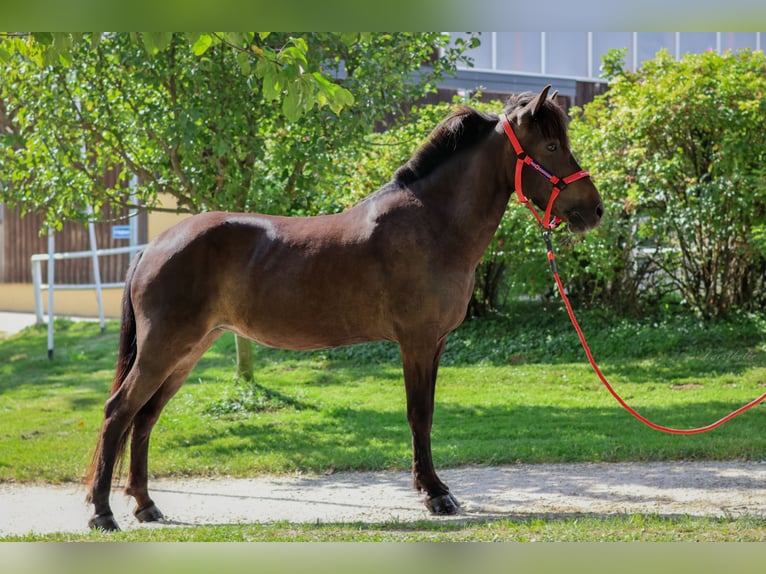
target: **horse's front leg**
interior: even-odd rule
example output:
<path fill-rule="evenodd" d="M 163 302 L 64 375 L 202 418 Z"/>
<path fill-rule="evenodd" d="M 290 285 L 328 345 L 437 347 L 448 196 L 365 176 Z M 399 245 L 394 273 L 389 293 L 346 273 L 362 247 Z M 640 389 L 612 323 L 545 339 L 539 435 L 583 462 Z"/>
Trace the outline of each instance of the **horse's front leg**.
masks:
<path fill-rule="evenodd" d="M 460 505 L 437 475 L 433 463 L 431 450 L 430 435 L 433 417 L 435 388 L 438 365 L 446 339 L 442 339 L 434 345 L 402 345 L 401 348 L 407 400 L 407 415 L 412 434 L 413 454 L 413 475 L 415 488 L 426 493 L 425 505 L 434 514 L 447 515 L 456 513 Z"/>

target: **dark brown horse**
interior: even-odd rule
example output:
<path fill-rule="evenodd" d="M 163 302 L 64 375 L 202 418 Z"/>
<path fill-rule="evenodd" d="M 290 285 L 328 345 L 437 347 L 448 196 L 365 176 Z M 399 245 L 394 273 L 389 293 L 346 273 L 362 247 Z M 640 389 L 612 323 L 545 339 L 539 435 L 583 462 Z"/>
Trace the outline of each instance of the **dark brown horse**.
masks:
<path fill-rule="evenodd" d="M 163 234 L 134 259 L 128 272 L 123 300 L 122 325 L 116 373 L 88 480 L 90 501 L 95 507 L 89 526 L 109 530 L 118 529 L 109 504 L 114 467 L 130 442 L 130 465 L 125 490 L 137 503 L 134 513 L 140 522 L 163 518 L 147 491 L 149 437 L 162 409 L 181 386 L 200 357 L 224 331 L 232 331 L 262 344 L 287 349 L 316 349 L 379 340 L 394 341 L 400 345 L 407 402 L 407 415 L 412 434 L 414 486 L 425 493 L 425 504 L 434 514 L 452 514 L 459 504 L 436 474 L 432 460 L 430 440 L 437 370 L 447 335 L 463 321 L 474 284 L 474 271 L 501 220 L 514 187 L 515 152 L 498 117 L 461 106 L 436 127 L 426 143 L 394 175 L 390 182 L 342 214 L 300 218 L 213 212 L 188 218 Z M 569 149 L 566 115 L 547 95 L 548 86 L 539 94 L 522 94 L 511 99 L 504 112 L 525 151 L 561 178 L 580 170 Z M 551 212 L 565 221 L 573 232 L 582 232 L 597 225 L 604 210 L 598 193 L 588 177 L 570 184 L 556 200 Z M 544 209 L 553 185 L 530 169 L 524 169 L 524 194 Z"/>

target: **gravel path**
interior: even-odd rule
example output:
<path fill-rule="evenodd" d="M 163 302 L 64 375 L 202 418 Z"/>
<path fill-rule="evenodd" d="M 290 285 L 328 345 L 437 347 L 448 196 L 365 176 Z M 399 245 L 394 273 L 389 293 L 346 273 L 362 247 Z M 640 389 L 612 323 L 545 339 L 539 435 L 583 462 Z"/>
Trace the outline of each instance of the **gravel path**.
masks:
<path fill-rule="evenodd" d="M 305 475 L 278 477 L 157 480 L 149 483 L 154 499 L 167 518 L 162 525 L 139 525 L 130 514 L 132 502 L 118 491 L 113 492 L 112 503 L 115 516 L 122 528 L 288 521 L 297 523 L 364 522 L 514 518 L 542 515 L 560 517 L 587 514 L 603 515 L 633 513 L 726 517 L 747 516 L 766 517 L 766 462 L 719 462 L 623 463 L 585 464 L 517 465 L 498 467 L 473 466 L 439 471 L 462 505 L 462 512 L 455 517 L 431 518 L 412 488 L 408 472 L 340 473 L 324 476 Z M 32 532 L 85 531 L 90 510 L 84 503 L 84 489 L 79 485 L 23 485 L 4 483 L 0 485 L 0 536 Z"/>

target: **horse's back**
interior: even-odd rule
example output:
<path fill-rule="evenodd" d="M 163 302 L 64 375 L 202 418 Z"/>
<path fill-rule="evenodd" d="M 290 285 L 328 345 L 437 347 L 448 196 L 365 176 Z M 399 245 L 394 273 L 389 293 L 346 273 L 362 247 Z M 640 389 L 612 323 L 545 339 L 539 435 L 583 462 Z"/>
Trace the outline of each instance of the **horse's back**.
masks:
<path fill-rule="evenodd" d="M 133 300 L 140 300 L 145 313 L 194 322 L 201 331 L 218 327 L 227 328 L 262 343 L 277 347 L 296 349 L 322 348 L 376 340 L 398 340 L 398 332 L 414 330 L 418 321 L 443 335 L 463 319 L 473 271 L 467 268 L 463 274 L 444 267 L 445 254 L 438 252 L 438 239 L 423 221 L 422 207 L 405 192 L 385 190 L 341 214 L 309 217 L 293 217 L 213 212 L 190 217 L 161 235 L 145 252 L 134 282 Z"/>
<path fill-rule="evenodd" d="M 383 320 L 385 299 L 382 295 L 384 280 L 380 258 L 376 257 L 365 227 L 346 215 L 299 218 L 211 212 L 189 218 L 162 234 L 144 253 L 139 270 L 134 278 L 133 295 L 145 312 L 165 316 L 187 316 L 208 328 L 219 326 L 233 330 L 267 345 L 290 348 L 318 348 L 392 337 Z"/>

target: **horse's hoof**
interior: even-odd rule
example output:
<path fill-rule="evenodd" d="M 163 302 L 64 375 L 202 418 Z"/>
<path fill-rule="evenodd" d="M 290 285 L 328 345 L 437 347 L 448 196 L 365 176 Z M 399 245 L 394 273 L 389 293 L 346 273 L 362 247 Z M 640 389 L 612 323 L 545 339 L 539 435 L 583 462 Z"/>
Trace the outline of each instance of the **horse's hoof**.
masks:
<path fill-rule="evenodd" d="M 154 522 L 159 521 L 164 519 L 163 513 L 158 509 L 154 503 L 150 504 L 150 505 L 143 508 L 137 508 L 133 511 L 136 518 L 139 522 Z"/>
<path fill-rule="evenodd" d="M 460 506 L 458 502 L 451 493 L 449 493 L 439 496 L 426 498 L 425 505 L 432 514 L 439 515 L 452 515 L 458 512 Z"/>
<path fill-rule="evenodd" d="M 89 519 L 88 523 L 89 529 L 97 529 L 105 531 L 119 531 L 120 529 L 112 513 L 106 514 L 95 514 Z"/>

